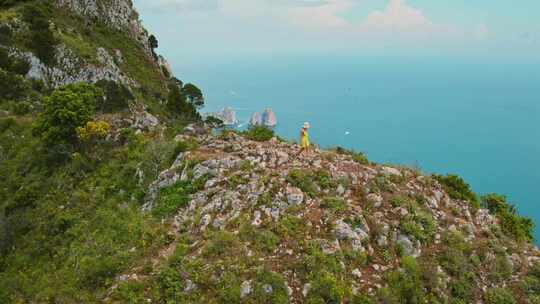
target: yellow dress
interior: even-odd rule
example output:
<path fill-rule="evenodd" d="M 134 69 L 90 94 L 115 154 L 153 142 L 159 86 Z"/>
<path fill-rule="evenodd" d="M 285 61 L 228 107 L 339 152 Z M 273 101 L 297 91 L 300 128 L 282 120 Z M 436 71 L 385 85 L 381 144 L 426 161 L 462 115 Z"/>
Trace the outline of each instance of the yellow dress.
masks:
<path fill-rule="evenodd" d="M 301 147 L 304 148 L 308 148 L 310 145 L 309 139 L 309 135 L 307 131 L 306 130 L 302 130 L 301 133 Z"/>

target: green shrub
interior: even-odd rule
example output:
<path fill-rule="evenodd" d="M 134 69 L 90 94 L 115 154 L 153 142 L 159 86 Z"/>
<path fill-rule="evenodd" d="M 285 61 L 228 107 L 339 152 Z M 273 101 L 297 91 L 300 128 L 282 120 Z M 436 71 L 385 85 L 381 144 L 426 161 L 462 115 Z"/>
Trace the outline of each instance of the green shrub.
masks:
<path fill-rule="evenodd" d="M 452 296 L 456 300 L 463 301 L 463 303 L 469 303 L 473 300 L 474 292 L 474 276 L 471 274 L 464 274 L 459 278 L 454 281 L 450 282 L 448 287 Z"/>
<path fill-rule="evenodd" d="M 313 176 L 311 172 L 305 171 L 298 169 L 291 169 L 287 177 L 287 181 L 292 185 L 300 189 L 309 196 L 314 197 L 318 193 L 317 189 Z"/>
<path fill-rule="evenodd" d="M 282 216 L 277 226 L 277 232 L 281 237 L 290 238 L 296 238 L 299 236 L 303 235 L 302 233 L 305 228 L 303 219 L 290 215 Z"/>
<path fill-rule="evenodd" d="M 12 105 L 12 110 L 13 114 L 18 115 L 25 115 L 31 112 L 31 106 L 28 102 L 22 101 L 18 102 L 17 102 Z"/>
<path fill-rule="evenodd" d="M 95 87 L 91 85 L 81 83 L 79 84 L 71 84 L 57 89 L 49 96 L 44 99 L 44 111 L 41 113 L 35 126 L 35 134 L 41 136 L 45 143 L 49 145 L 62 144 L 74 144 L 78 141 L 76 129 L 84 126 L 93 117 L 96 99 L 101 96 L 101 91 Z"/>
<path fill-rule="evenodd" d="M 158 273 L 157 280 L 161 295 L 166 302 L 167 303 L 174 303 L 175 300 L 181 297 L 184 287 L 184 283 L 182 279 L 178 270 L 172 267 L 166 267 Z"/>
<path fill-rule="evenodd" d="M 123 302 L 124 303 L 142 303 L 145 299 L 144 295 L 145 289 L 144 291 L 145 285 L 141 282 L 136 281 L 128 280 L 130 281 L 121 282 L 116 290 L 114 290 L 112 297 L 114 300 Z"/>
<path fill-rule="evenodd" d="M 304 270 L 308 276 L 314 277 L 319 276 L 320 273 L 324 271 L 331 273 L 337 274 L 342 272 L 343 268 L 338 257 L 334 255 L 325 255 L 320 248 L 320 244 L 316 242 L 313 242 L 308 249 L 308 250 L 303 259 L 302 264 Z"/>
<path fill-rule="evenodd" d="M 279 274 L 267 269 L 260 269 L 257 271 L 253 295 L 255 299 L 255 303 L 282 304 L 289 303 L 289 298 L 287 289 L 284 278 Z M 265 289 L 266 286 L 270 286 L 272 288 L 271 292 L 267 292 Z"/>
<path fill-rule="evenodd" d="M 396 196 L 390 199 L 390 203 L 394 208 L 399 207 L 403 207 L 407 208 L 410 204 L 410 200 L 408 197 L 399 195 L 401 196 Z"/>
<path fill-rule="evenodd" d="M 353 304 L 375 304 L 375 301 L 370 297 L 369 296 L 360 294 L 360 295 L 354 295 L 350 303 Z"/>
<path fill-rule="evenodd" d="M 5 119 L 0 119 L 0 133 L 2 133 L 8 130 L 12 127 L 16 125 L 16 123 L 15 119 L 11 118 L 3 118 Z"/>
<path fill-rule="evenodd" d="M 11 45 L 12 42 L 13 32 L 10 26 L 6 24 L 0 24 L 0 44 L 3 45 L 7 46 Z M 7 0 L 7 1 L 17 1 L 21 1 L 19 0 Z M 1 1 L 7 2 L 5 0 L 0 0 L 0 3 L 1 3 Z M 0 8 L 2 5 L 0 4 Z"/>
<path fill-rule="evenodd" d="M 124 85 L 111 80 L 106 80 L 104 79 L 97 82 L 96 86 L 102 89 L 104 93 L 103 98 L 98 99 L 96 108 L 97 110 L 105 113 L 109 113 L 127 109 L 129 105 L 135 99 L 129 88 Z"/>
<path fill-rule="evenodd" d="M 506 197 L 495 194 L 489 194 L 481 197 L 482 206 L 488 209 L 493 214 L 499 218 L 500 222 L 500 226 L 503 232 L 508 235 L 519 241 L 529 241 L 533 240 L 533 236 L 534 224 L 532 220 L 528 218 L 519 216 L 515 207 L 506 202 Z"/>
<path fill-rule="evenodd" d="M 498 254 L 495 259 L 495 261 L 490 264 L 489 269 L 490 271 L 488 276 L 491 282 L 497 283 L 498 282 L 503 282 L 511 277 L 513 271 L 513 267 L 508 258 L 505 254 Z"/>
<path fill-rule="evenodd" d="M 27 83 L 23 77 L 14 73 L 8 72 L 0 69 L 0 83 L 2 84 L 0 87 L 0 100 L 19 100 L 23 98 L 28 93 L 29 87 Z"/>
<path fill-rule="evenodd" d="M 29 62 L 27 59 L 15 56 L 16 55 L 9 55 L 8 50 L 0 47 L 0 68 L 5 70 L 16 74 L 21 76 L 25 76 L 29 71 L 31 67 Z"/>
<path fill-rule="evenodd" d="M 35 55 L 47 66 L 53 66 L 56 62 L 56 46 L 59 42 L 54 35 L 50 28 L 49 19 L 50 11 L 50 7 L 45 3 L 29 3 L 24 6 L 22 12 L 23 20 L 29 24 L 31 34 L 26 44 L 28 48 L 32 50 Z"/>
<path fill-rule="evenodd" d="M 243 132 L 244 136 L 245 136 L 249 139 L 260 142 L 267 141 L 274 137 L 275 135 L 273 130 L 264 126 L 251 126 L 248 130 Z"/>
<path fill-rule="evenodd" d="M 432 177 L 438 181 L 449 195 L 453 199 L 464 200 L 469 202 L 474 208 L 479 209 L 479 202 L 477 197 L 475 193 L 471 189 L 470 185 L 465 182 L 462 178 L 456 175 L 449 175 L 445 176 L 439 175 L 433 175 Z"/>
<path fill-rule="evenodd" d="M 211 239 L 208 242 L 203 253 L 207 256 L 211 257 L 215 257 L 223 255 L 227 253 L 232 254 L 232 250 L 238 245 L 238 241 L 237 237 L 233 234 L 229 232 L 223 231 L 218 231 L 213 234 Z"/>
<path fill-rule="evenodd" d="M 424 213 L 419 213 L 406 216 L 400 223 L 400 230 L 404 233 L 413 236 L 418 240 L 424 243 L 432 239 L 436 231 L 436 225 L 434 220 L 430 214 Z"/>
<path fill-rule="evenodd" d="M 334 189 L 338 187 L 338 183 L 334 180 L 332 178 L 329 172 L 321 169 L 315 171 L 310 174 L 313 181 L 317 183 L 320 187 L 320 188 L 324 190 L 329 189 Z"/>
<path fill-rule="evenodd" d="M 327 197 L 325 198 L 324 198 L 321 204 L 321 208 L 329 209 L 335 212 L 345 212 L 347 209 L 347 204 L 343 199 L 336 197 Z"/>
<path fill-rule="evenodd" d="M 382 174 L 379 174 L 370 182 L 369 187 L 372 191 L 387 192 L 394 192 L 394 188 L 391 183 L 391 182 L 388 177 Z"/>
<path fill-rule="evenodd" d="M 487 291 L 484 296 L 484 300 L 486 301 L 486 304 L 517 304 L 517 302 L 513 295 L 509 290 L 502 288 L 492 288 Z"/>
<path fill-rule="evenodd" d="M 346 154 L 351 156 L 354 161 L 360 164 L 365 165 L 369 165 L 370 163 L 364 153 L 346 149 L 341 147 L 336 147 L 336 152 L 340 154 Z"/>
<path fill-rule="evenodd" d="M 339 282 L 331 273 L 327 272 L 323 272 L 311 281 L 311 288 L 309 294 L 308 294 L 306 303 L 314 304 L 317 303 L 336 304 L 340 304 L 344 298 L 345 294 L 345 289 Z"/>
<path fill-rule="evenodd" d="M 425 294 L 421 280 L 421 274 L 419 266 L 414 258 L 406 256 L 402 258 L 401 265 L 402 271 L 392 271 L 385 276 L 388 283 L 388 287 L 380 297 L 382 301 L 392 303 L 399 299 L 399 303 L 423 303 L 425 298 Z"/>
<path fill-rule="evenodd" d="M 240 295 L 241 287 L 241 283 L 242 283 L 241 279 L 237 274 L 233 272 L 227 271 L 221 277 L 217 287 L 218 299 L 219 299 L 218 303 L 223 303 L 240 304 L 241 302 Z"/>
<path fill-rule="evenodd" d="M 262 251 L 266 253 L 272 253 L 275 249 L 279 243 L 279 237 L 275 235 L 272 231 L 264 229 L 258 229 L 249 223 L 246 223 L 240 227 L 240 232 L 239 236 L 242 241 L 248 242 L 258 250 Z"/>
<path fill-rule="evenodd" d="M 173 214 L 180 208 L 186 207 L 189 202 L 191 198 L 190 195 L 196 192 L 191 182 L 189 181 L 180 181 L 175 184 L 169 187 L 161 189 L 159 194 L 159 198 L 156 204 L 152 210 L 152 214 L 157 217 L 165 217 L 169 216 Z"/>
<path fill-rule="evenodd" d="M 198 144 L 195 140 L 191 140 L 187 141 L 179 140 L 181 141 L 176 142 L 174 148 L 174 149 L 170 157 L 170 161 L 168 162 L 172 162 L 175 161 L 179 154 L 185 152 L 190 151 L 197 150 L 199 145 Z"/>

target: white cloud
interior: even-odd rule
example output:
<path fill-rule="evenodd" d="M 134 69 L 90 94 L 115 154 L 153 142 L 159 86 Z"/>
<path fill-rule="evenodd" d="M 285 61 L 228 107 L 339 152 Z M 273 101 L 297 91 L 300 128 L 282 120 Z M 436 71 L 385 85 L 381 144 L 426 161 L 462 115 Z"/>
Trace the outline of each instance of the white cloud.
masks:
<path fill-rule="evenodd" d="M 352 7 L 352 2 L 347 0 L 334 0 L 332 1 L 328 1 L 309 7 L 299 7 L 291 8 L 288 13 L 289 19 L 292 23 L 307 29 L 328 29 L 343 28 L 349 26 L 349 22 L 348 22 L 338 15 L 348 10 Z"/>
<path fill-rule="evenodd" d="M 195 11 L 203 11 L 216 10 L 218 7 L 218 0 L 152 0 L 151 4 L 147 3 L 143 3 L 144 6 L 148 7 L 153 10 L 159 12 L 167 11 L 172 9 L 180 12 Z"/>
<path fill-rule="evenodd" d="M 444 49 L 455 46 L 470 45 L 469 42 L 482 40 L 486 37 L 492 38 L 487 26 L 483 24 L 476 26 L 460 26 L 457 22 L 453 24 L 443 24 L 427 16 L 420 8 L 414 7 L 404 0 L 386 0 L 386 6 L 382 9 L 368 12 L 365 18 L 359 20 L 343 17 L 355 15 L 363 9 L 364 0 L 134 0 L 141 7 L 153 11 L 152 18 L 163 27 L 161 34 L 167 39 L 182 45 L 187 40 L 198 42 L 184 46 L 189 49 L 218 50 L 231 49 L 276 51 L 296 49 L 301 50 L 350 50 L 404 47 L 431 47 Z"/>
<path fill-rule="evenodd" d="M 421 32 L 431 32 L 437 30 L 435 24 L 424 15 L 422 11 L 413 7 L 407 5 L 404 0 L 391 0 L 385 9 L 386 10 L 371 12 L 362 24 L 360 28 L 364 31 L 387 32 L 412 32 L 416 33 Z"/>

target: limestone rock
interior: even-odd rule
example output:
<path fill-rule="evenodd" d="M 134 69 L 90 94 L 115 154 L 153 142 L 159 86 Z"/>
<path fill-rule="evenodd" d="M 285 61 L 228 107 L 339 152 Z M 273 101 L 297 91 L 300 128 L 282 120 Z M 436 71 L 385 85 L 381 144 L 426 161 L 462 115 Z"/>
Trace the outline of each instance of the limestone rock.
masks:
<path fill-rule="evenodd" d="M 229 107 L 225 107 L 221 112 L 217 113 L 218 118 L 222 120 L 224 125 L 228 126 L 235 125 L 239 122 L 238 121 L 236 117 L 236 113 Z"/>
<path fill-rule="evenodd" d="M 401 246 L 403 250 L 405 255 L 411 256 L 416 258 L 416 257 L 420 256 L 421 251 L 417 248 L 415 248 L 414 243 L 407 236 L 403 235 L 399 235 L 397 240 L 397 244 Z"/>
<path fill-rule="evenodd" d="M 251 126 L 257 126 L 262 125 L 262 117 L 260 113 L 258 112 L 254 112 L 256 113 L 253 113 L 250 119 L 250 122 L 249 122 Z"/>
<path fill-rule="evenodd" d="M 286 190 L 286 194 L 287 200 L 290 205 L 298 205 L 302 203 L 304 199 L 304 195 L 302 191 L 298 188 L 294 187 L 288 187 Z"/>
<path fill-rule="evenodd" d="M 240 287 L 240 297 L 243 298 L 251 294 L 252 290 L 252 284 L 251 286 L 252 281 L 250 280 L 249 280 L 242 282 L 242 283 Z"/>
<path fill-rule="evenodd" d="M 267 108 L 263 113 L 261 116 L 261 120 L 263 125 L 269 127 L 273 127 L 277 125 L 277 120 L 276 116 L 272 110 L 273 109 Z"/>
<path fill-rule="evenodd" d="M 381 169 L 382 172 L 387 175 L 391 175 L 402 176 L 402 175 L 401 171 L 395 168 L 384 166 Z"/>

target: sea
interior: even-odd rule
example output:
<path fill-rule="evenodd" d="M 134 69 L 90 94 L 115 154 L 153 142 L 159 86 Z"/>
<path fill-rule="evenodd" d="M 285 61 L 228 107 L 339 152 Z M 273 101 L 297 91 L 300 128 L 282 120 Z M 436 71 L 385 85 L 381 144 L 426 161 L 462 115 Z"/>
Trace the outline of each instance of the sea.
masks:
<path fill-rule="evenodd" d="M 282 138 L 297 139 L 303 122 L 310 122 L 310 139 L 322 147 L 340 146 L 364 152 L 371 161 L 417 167 L 427 173 L 456 174 L 464 178 L 478 194 L 495 193 L 504 194 L 512 204 L 516 205 L 520 214 L 534 219 L 537 224 L 535 231 L 536 242 L 540 241 L 540 63 L 516 62 L 509 60 L 476 60 L 464 58 L 407 58 L 351 55 L 343 56 L 320 55 L 314 56 L 269 56 L 240 56 L 232 58 L 203 59 L 175 64 L 175 74 L 184 81 L 194 83 L 202 89 L 206 98 L 205 112 L 216 112 L 227 106 L 235 110 L 241 126 L 245 126 L 253 112 L 272 108 L 278 119 L 276 131 Z"/>

